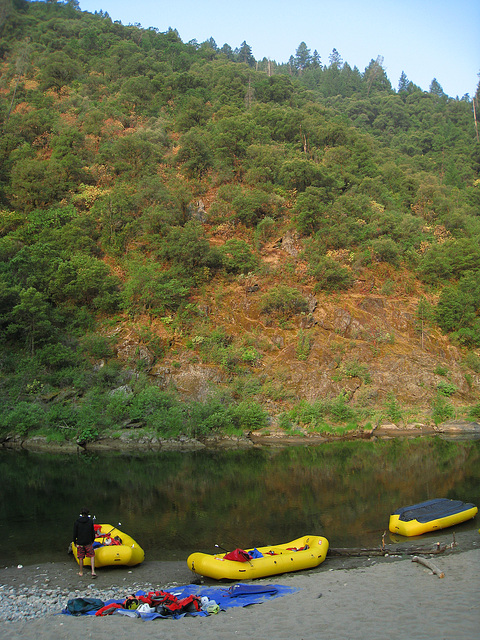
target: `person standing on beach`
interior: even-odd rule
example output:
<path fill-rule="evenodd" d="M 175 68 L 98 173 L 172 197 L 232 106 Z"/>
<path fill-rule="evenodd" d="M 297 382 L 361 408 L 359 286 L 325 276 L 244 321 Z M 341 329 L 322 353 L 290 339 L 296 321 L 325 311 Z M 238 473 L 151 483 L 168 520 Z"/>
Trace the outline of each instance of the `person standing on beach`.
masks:
<path fill-rule="evenodd" d="M 74 522 L 73 537 L 73 542 L 77 547 L 77 555 L 79 562 L 79 575 L 83 576 L 84 559 L 86 557 L 90 558 L 91 564 L 91 570 L 92 578 L 96 578 L 95 567 L 95 552 L 93 547 L 93 543 L 95 539 L 95 531 L 93 521 L 89 515 L 90 511 L 84 507 L 81 511 L 80 517 Z"/>

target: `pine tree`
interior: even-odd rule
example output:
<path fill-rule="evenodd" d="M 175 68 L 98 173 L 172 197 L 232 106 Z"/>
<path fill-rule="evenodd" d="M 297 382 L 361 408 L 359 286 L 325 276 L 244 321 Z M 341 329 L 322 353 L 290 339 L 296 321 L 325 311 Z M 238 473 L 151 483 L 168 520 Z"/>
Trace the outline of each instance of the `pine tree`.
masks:
<path fill-rule="evenodd" d="M 255 66 L 255 59 L 252 54 L 252 50 L 250 46 L 244 41 L 243 41 L 240 48 L 237 53 L 237 61 L 245 63 L 250 66 Z"/>
<path fill-rule="evenodd" d="M 343 66 L 343 61 L 340 55 L 336 49 L 337 48 L 334 48 L 329 56 L 329 61 L 330 67 L 333 67 L 339 69 Z"/>
<path fill-rule="evenodd" d="M 446 95 L 444 92 L 442 87 L 435 77 L 433 79 L 429 88 L 429 93 L 430 93 L 439 97 L 445 97 Z"/>
<path fill-rule="evenodd" d="M 398 93 L 405 92 L 409 91 L 408 90 L 409 81 L 403 69 L 399 80 L 398 89 Z"/>
<path fill-rule="evenodd" d="M 315 68 L 319 68 L 321 69 L 322 67 L 320 55 L 319 55 L 317 50 L 315 48 L 312 58 L 312 67 Z"/>
<path fill-rule="evenodd" d="M 235 55 L 233 50 L 229 44 L 225 43 L 220 50 L 220 52 L 226 56 L 228 60 L 234 61 L 233 60 L 235 59 Z"/>
<path fill-rule="evenodd" d="M 383 65 L 384 60 L 383 56 L 377 56 L 376 60 L 372 59 L 369 65 L 365 70 L 364 77 L 367 87 L 367 97 L 372 89 L 375 88 L 378 90 L 387 89 L 391 89 L 390 83 L 386 75 Z"/>
<path fill-rule="evenodd" d="M 296 51 L 295 58 L 295 67 L 300 74 L 307 68 L 311 65 L 312 61 L 310 50 L 305 43 L 306 42 L 301 42 Z"/>

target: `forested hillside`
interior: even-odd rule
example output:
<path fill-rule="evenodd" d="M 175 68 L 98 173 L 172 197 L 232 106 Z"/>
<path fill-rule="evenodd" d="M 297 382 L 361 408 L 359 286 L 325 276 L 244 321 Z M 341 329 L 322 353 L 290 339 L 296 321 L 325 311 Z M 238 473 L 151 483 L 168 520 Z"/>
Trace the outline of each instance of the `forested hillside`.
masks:
<path fill-rule="evenodd" d="M 363 72 L 348 64 L 335 49 L 325 63 L 302 42 L 287 63 L 255 59 L 248 44 L 219 46 L 213 41 L 183 43 L 175 29 L 164 32 L 113 22 L 107 14 L 81 12 L 77 2 L 6 0 L 0 8 L 0 438 L 46 433 L 53 442 L 71 439 L 84 443 L 106 434 L 147 432 L 161 438 L 243 432 L 262 428 L 330 432 L 373 428 L 382 421 L 440 423 L 451 418 L 480 419 L 480 145 L 474 115 L 474 97 L 449 98 L 434 78 L 427 93 L 402 76 L 394 87 L 377 56 Z"/>

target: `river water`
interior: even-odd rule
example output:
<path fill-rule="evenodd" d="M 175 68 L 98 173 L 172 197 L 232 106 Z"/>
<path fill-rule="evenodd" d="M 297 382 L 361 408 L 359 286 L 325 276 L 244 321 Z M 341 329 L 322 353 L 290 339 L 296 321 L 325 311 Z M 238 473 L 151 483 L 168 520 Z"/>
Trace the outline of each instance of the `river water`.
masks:
<path fill-rule="evenodd" d="M 132 535 L 144 549 L 148 560 L 184 560 L 193 551 L 215 552 L 215 543 L 227 549 L 283 543 L 307 534 L 327 536 L 331 547 L 378 546 L 386 530 L 386 543 L 400 541 L 388 533 L 389 515 L 400 507 L 439 497 L 458 499 L 480 505 L 480 440 L 452 441 L 434 438 L 383 441 L 337 442 L 313 446 L 128 454 L 40 454 L 23 451 L 0 451 L 0 566 L 68 561 L 67 551 L 74 522 L 81 508 L 86 505 L 99 523 L 109 523 Z M 478 517 L 456 529 L 479 529 Z"/>

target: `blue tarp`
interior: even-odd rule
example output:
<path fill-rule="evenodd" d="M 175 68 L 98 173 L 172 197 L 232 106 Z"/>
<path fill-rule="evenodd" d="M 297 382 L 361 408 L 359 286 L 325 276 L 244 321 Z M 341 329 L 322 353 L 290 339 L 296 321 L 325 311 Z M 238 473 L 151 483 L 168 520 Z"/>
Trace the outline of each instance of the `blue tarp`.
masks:
<path fill-rule="evenodd" d="M 455 500 L 443 498 L 436 498 L 417 504 L 401 508 L 394 512 L 394 515 L 399 515 L 399 520 L 407 522 L 414 520 L 423 523 L 457 514 L 475 507 L 473 503 L 465 503 L 459 500 Z"/>
<path fill-rule="evenodd" d="M 216 602 L 222 611 L 234 607 L 244 607 L 263 602 L 297 592 L 298 588 L 279 585 L 259 585 L 235 584 L 229 587 L 214 586 L 208 587 L 189 584 L 168 591 L 180 600 L 191 595 L 207 598 Z M 126 615 L 135 615 L 146 620 L 152 620 L 158 618 L 167 617 L 155 612 L 149 613 L 142 613 L 130 610 L 116 609 L 120 613 L 125 612 Z M 186 616 L 206 616 L 211 615 L 204 611 L 169 615 L 168 618 L 180 618 Z M 123 604 L 123 600 L 108 600 L 103 604 Z M 135 596 L 147 595 L 145 591 L 138 591 Z M 95 611 L 90 611 L 84 615 L 95 615 Z M 65 610 L 61 612 L 71 615 Z"/>

